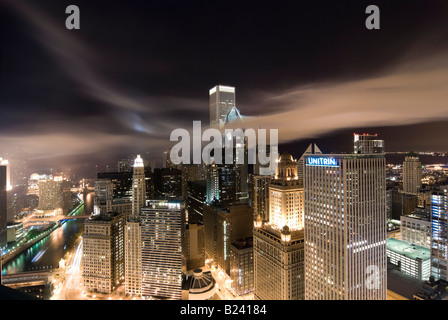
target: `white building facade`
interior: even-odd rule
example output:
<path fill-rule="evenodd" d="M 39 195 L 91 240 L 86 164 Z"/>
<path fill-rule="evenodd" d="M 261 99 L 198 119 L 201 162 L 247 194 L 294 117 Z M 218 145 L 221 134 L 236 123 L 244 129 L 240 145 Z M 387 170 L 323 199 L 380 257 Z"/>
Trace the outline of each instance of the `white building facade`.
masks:
<path fill-rule="evenodd" d="M 305 203 L 305 295 L 307 300 L 386 300 L 386 280 L 387 265 L 386 248 L 386 187 L 384 154 L 351 154 L 349 155 L 311 155 L 305 157 L 304 183 Z"/>

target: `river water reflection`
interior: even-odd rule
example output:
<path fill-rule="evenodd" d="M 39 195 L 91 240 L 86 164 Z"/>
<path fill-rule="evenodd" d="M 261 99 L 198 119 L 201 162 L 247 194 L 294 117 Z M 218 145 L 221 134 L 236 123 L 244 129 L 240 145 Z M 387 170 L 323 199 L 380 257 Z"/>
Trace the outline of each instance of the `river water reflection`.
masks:
<path fill-rule="evenodd" d="M 66 250 L 66 245 L 71 237 L 82 230 L 84 220 L 70 220 L 65 222 L 62 226 L 54 231 L 48 236 L 37 243 L 34 246 L 12 259 L 2 266 L 2 274 L 12 274 L 20 272 L 25 272 L 37 270 L 45 270 L 51 268 L 57 268 L 60 260 L 64 257 Z M 93 210 L 93 199 L 94 193 L 92 192 L 84 195 L 84 207 L 79 214 L 90 214 Z"/>

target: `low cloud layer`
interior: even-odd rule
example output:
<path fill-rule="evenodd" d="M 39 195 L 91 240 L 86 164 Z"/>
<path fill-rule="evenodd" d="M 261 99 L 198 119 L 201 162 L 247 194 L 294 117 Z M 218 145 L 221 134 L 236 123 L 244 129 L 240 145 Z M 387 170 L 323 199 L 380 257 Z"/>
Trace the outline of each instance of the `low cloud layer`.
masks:
<path fill-rule="evenodd" d="M 279 111 L 252 118 L 244 124 L 248 127 L 278 128 L 281 142 L 314 137 L 337 130 L 363 127 L 400 126 L 448 119 L 448 54 L 441 54 L 436 57 L 432 56 L 425 59 L 404 63 L 388 74 L 373 78 L 339 83 L 321 84 L 315 84 L 311 87 L 299 87 L 280 93 L 273 93 L 265 96 L 258 104 L 259 110 L 268 109 L 275 106 Z"/>

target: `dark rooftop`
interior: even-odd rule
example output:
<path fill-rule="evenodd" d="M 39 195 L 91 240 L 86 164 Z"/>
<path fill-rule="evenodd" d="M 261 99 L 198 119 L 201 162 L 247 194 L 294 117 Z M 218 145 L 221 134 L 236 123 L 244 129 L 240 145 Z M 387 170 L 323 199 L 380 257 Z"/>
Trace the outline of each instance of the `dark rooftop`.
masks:
<path fill-rule="evenodd" d="M 0 285 L 0 300 L 38 300 L 32 296 L 26 294 L 13 289 L 6 286 Z"/>
<path fill-rule="evenodd" d="M 413 295 L 420 291 L 424 282 L 419 280 L 418 279 L 404 274 L 400 272 L 397 268 L 390 264 L 388 264 L 387 277 L 387 289 L 392 291 L 406 298 L 411 300 L 413 299 Z"/>

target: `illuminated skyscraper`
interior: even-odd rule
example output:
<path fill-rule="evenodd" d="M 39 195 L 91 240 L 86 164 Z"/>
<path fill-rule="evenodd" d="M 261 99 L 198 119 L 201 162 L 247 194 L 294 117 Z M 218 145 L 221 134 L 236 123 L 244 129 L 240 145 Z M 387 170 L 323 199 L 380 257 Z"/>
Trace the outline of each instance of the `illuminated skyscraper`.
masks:
<path fill-rule="evenodd" d="M 422 165 L 418 157 L 413 155 L 405 157 L 403 164 L 403 192 L 408 194 L 412 194 L 417 195 L 422 185 L 421 181 L 422 177 Z"/>
<path fill-rule="evenodd" d="M 6 245 L 7 233 L 7 167 L 2 165 L 0 167 L 0 249 Z"/>
<path fill-rule="evenodd" d="M 207 167 L 207 178 L 206 183 L 207 191 L 207 195 L 206 199 L 207 203 L 211 203 L 213 201 L 218 201 L 224 203 L 234 203 L 239 201 L 240 199 L 238 191 L 239 189 L 239 177 L 237 167 L 233 164 L 223 164 L 217 165 L 213 163 Z"/>
<path fill-rule="evenodd" d="M 83 237 L 83 254 L 82 265 L 83 263 L 82 273 L 84 284 L 87 290 L 91 292 L 110 293 L 114 291 L 124 280 L 125 272 L 125 266 L 124 247 L 123 243 L 124 239 L 123 233 L 124 225 L 124 214 L 106 213 L 107 214 L 94 215 L 85 222 Z"/>
<path fill-rule="evenodd" d="M 263 223 L 259 214 L 253 232 L 254 268 L 254 294 L 256 299 L 267 300 L 303 300 L 305 296 L 304 261 L 303 201 L 303 187 L 300 187 L 297 174 L 298 168 L 297 162 L 289 153 L 285 153 L 280 156 L 275 177 L 271 180 L 269 188 L 270 204 L 269 222 Z"/>
<path fill-rule="evenodd" d="M 207 203 L 211 203 L 213 201 L 219 201 L 223 203 L 233 203 L 240 202 L 247 203 L 249 194 L 248 183 L 248 173 L 247 150 L 244 150 L 244 160 L 238 160 L 238 153 L 235 148 L 233 151 L 233 159 L 230 164 L 225 162 L 225 151 L 223 148 L 222 156 L 222 160 L 221 164 L 217 164 L 213 163 L 207 166 L 206 171 L 207 197 Z M 242 161 L 242 164 L 238 164 L 238 161 Z"/>
<path fill-rule="evenodd" d="M 52 179 L 44 180 L 39 181 L 39 203 L 38 210 L 54 210 L 55 214 L 67 214 L 71 207 L 71 203 L 70 182 L 61 178 L 63 177 L 57 176 Z"/>
<path fill-rule="evenodd" d="M 257 175 L 253 175 L 251 178 L 251 204 L 254 210 L 254 217 L 260 216 L 262 220 L 266 222 L 269 221 L 269 187 L 271 176 Z"/>
<path fill-rule="evenodd" d="M 101 213 L 101 209 L 103 206 L 103 213 L 107 213 L 112 211 L 113 191 L 113 182 L 109 179 L 97 179 L 94 184 L 95 190 L 94 206 L 94 210 L 95 214 Z"/>
<path fill-rule="evenodd" d="M 304 229 L 291 231 L 286 226 L 281 229 L 275 228 L 270 225 L 259 220 L 255 222 L 255 227 L 253 231 L 254 286 L 254 297 L 258 300 L 305 300 L 304 260 Z"/>
<path fill-rule="evenodd" d="M 230 247 L 230 273 L 231 285 L 238 295 L 241 295 L 253 292 L 254 288 L 254 273 L 253 250 L 253 237 L 249 237 L 244 239 L 240 239 L 234 242 Z"/>
<path fill-rule="evenodd" d="M 132 213 L 133 216 L 138 216 L 140 213 L 140 209 L 145 205 L 146 197 L 146 193 L 145 174 L 143 161 L 138 154 L 134 162 L 133 171 L 133 177 L 132 186 L 133 184 L 132 201 L 133 204 Z"/>
<path fill-rule="evenodd" d="M 183 202 L 178 201 L 158 200 L 150 200 L 148 207 L 142 208 L 141 212 L 142 274 L 142 296 L 146 298 L 151 297 L 157 299 L 170 299 L 179 300 L 182 296 L 182 275 L 186 273 L 186 254 L 185 237 L 186 227 L 185 210 Z"/>
<path fill-rule="evenodd" d="M 203 213 L 204 235 L 204 250 L 206 262 L 216 267 L 217 265 L 217 215 L 220 208 L 219 203 L 213 202 L 215 203 L 209 203 L 204 206 Z"/>
<path fill-rule="evenodd" d="M 216 239 L 217 253 L 216 257 L 217 267 L 229 275 L 230 275 L 230 250 L 232 243 L 239 239 L 244 238 L 251 237 L 253 229 L 253 209 L 246 204 L 239 205 L 231 205 L 225 208 L 218 209 L 217 216 Z"/>
<path fill-rule="evenodd" d="M 298 173 L 297 175 L 298 167 L 297 162 L 289 153 L 285 153 L 280 156 L 275 177 L 271 180 L 269 188 L 269 197 L 270 211 L 269 224 L 274 227 L 280 229 L 287 225 L 290 230 L 297 230 L 303 228 L 303 187 L 299 186 Z"/>
<path fill-rule="evenodd" d="M 384 153 L 385 149 L 384 140 L 378 139 L 377 134 L 373 135 L 367 134 L 358 134 L 354 133 L 354 154 L 367 154 L 380 153 Z"/>
<path fill-rule="evenodd" d="M 311 143 L 303 154 L 298 161 L 298 175 L 299 185 L 303 187 L 304 179 L 304 161 L 305 155 L 314 154 L 322 154 L 322 152 L 319 148 L 315 143 Z"/>
<path fill-rule="evenodd" d="M 130 296 L 142 296 L 142 264 L 141 251 L 142 247 L 140 218 L 141 208 L 145 206 L 146 200 L 146 189 L 144 165 L 140 155 L 138 155 L 134 162 L 133 173 L 133 179 L 132 183 L 133 187 L 132 202 L 132 213 L 127 220 L 125 228 L 125 293 Z"/>
<path fill-rule="evenodd" d="M 448 261 L 447 249 L 448 241 L 448 193 L 446 189 L 439 192 L 433 192 L 431 200 L 431 224 L 432 228 L 431 243 L 431 275 L 437 280 L 441 279 L 447 281 L 448 281 L 448 269 L 447 271 Z"/>
<path fill-rule="evenodd" d="M 218 203 L 213 203 L 205 206 L 203 219 L 204 223 L 204 238 L 205 256 L 207 262 L 229 274 L 230 262 L 230 247 L 232 243 L 239 239 L 252 236 L 253 220 L 253 209 L 246 204 L 234 204 L 224 206 Z"/>
<path fill-rule="evenodd" d="M 207 202 L 218 200 L 222 202 L 235 202 L 240 201 L 247 202 L 249 197 L 248 180 L 248 160 L 247 147 L 244 140 L 240 141 L 234 137 L 227 135 L 223 135 L 223 146 L 234 148 L 233 153 L 233 160 L 231 164 L 225 158 L 225 152 L 223 149 L 223 155 L 222 162 L 216 161 L 218 163 L 207 168 Z M 210 127 L 223 128 L 226 123 L 242 122 L 241 114 L 235 105 L 235 88 L 228 86 L 218 85 L 209 90 L 210 100 Z M 242 154 L 236 151 L 237 149 L 244 150 Z"/>
<path fill-rule="evenodd" d="M 182 174 L 182 198 L 185 202 L 186 201 L 188 196 L 188 182 L 198 181 L 201 180 L 200 177 L 200 165 L 192 164 L 183 164 L 181 168 Z"/>
<path fill-rule="evenodd" d="M 169 197 L 182 198 L 182 171 L 178 169 L 172 168 L 156 168 L 154 171 L 154 181 L 155 191 L 156 197 Z"/>
<path fill-rule="evenodd" d="M 352 154 L 348 155 L 310 155 L 305 157 L 305 182 L 304 186 L 305 198 L 305 289 L 307 300 L 379 300 L 386 299 L 386 274 L 387 270 L 386 245 L 386 194 L 385 161 L 384 154 Z"/>
<path fill-rule="evenodd" d="M 227 117 L 235 105 L 235 88 L 228 86 L 218 85 L 209 90 L 210 102 L 210 126 L 218 127 L 222 127 L 226 123 Z"/>
<path fill-rule="evenodd" d="M 98 180 L 103 179 L 107 179 L 113 182 L 113 199 L 125 198 L 129 198 L 130 201 L 132 197 L 133 187 L 133 171 L 127 172 L 100 172 L 96 175 Z M 146 186 L 147 194 L 147 198 L 153 198 L 153 189 L 154 189 L 152 173 L 145 168 Z M 129 214 L 133 213 L 131 209 Z"/>
<path fill-rule="evenodd" d="M 188 216 L 188 224 L 203 224 L 203 216 L 204 208 L 206 201 L 206 180 L 200 181 L 192 181 L 188 182 L 188 187 L 186 207 Z"/>
<path fill-rule="evenodd" d="M 129 296 L 136 296 L 140 297 L 142 294 L 142 265 L 141 250 L 142 246 L 141 239 L 141 225 L 138 217 L 131 216 L 126 223 L 125 230 L 125 293 Z"/>

